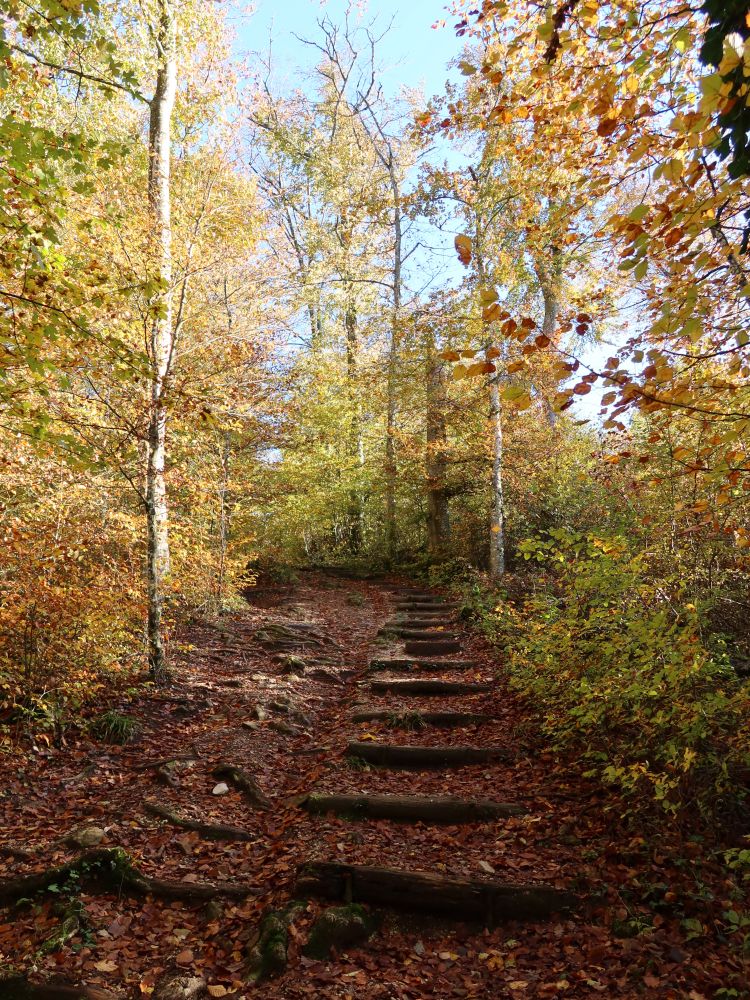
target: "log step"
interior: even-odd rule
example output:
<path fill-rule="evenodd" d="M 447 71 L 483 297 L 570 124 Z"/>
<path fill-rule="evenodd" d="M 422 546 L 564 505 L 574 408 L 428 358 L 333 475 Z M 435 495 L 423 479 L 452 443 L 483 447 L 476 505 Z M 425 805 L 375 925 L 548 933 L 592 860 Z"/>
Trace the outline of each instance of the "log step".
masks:
<path fill-rule="evenodd" d="M 492 688 L 491 684 L 459 681 L 451 681 L 434 678 L 403 679 L 396 678 L 392 679 L 380 679 L 372 680 L 369 685 L 372 692 L 387 693 L 402 693 L 418 695 L 471 694 L 489 692 Z"/>
<path fill-rule="evenodd" d="M 392 626 L 384 630 L 401 638 L 412 640 L 435 641 L 456 641 L 459 637 L 458 633 L 446 631 L 440 631 L 437 626 L 429 629 L 416 629 Z"/>
<path fill-rule="evenodd" d="M 425 611 L 444 612 L 448 610 L 456 610 L 459 606 L 458 602 L 438 601 L 401 601 L 396 603 L 395 608 L 400 611 Z"/>
<path fill-rule="evenodd" d="M 448 711 L 422 712 L 403 710 L 387 710 L 365 708 L 352 714 L 352 722 L 362 722 L 383 721 L 395 728 L 405 728 L 416 729 L 431 725 L 435 726 L 458 727 L 482 724 L 492 720 L 492 716 L 486 714 Z"/>
<path fill-rule="evenodd" d="M 372 672 L 376 672 L 388 670 L 408 672 L 423 670 L 469 670 L 479 667 L 475 660 L 440 660 L 434 659 L 376 658 L 371 660 L 368 669 Z"/>
<path fill-rule="evenodd" d="M 307 811 L 316 814 L 332 813 L 359 818 L 389 819 L 400 821 L 457 824 L 486 821 L 525 814 L 526 810 L 518 804 L 497 802 L 489 800 L 462 799 L 454 797 L 342 794 L 311 793 L 302 804 Z"/>
<path fill-rule="evenodd" d="M 381 744 L 370 742 L 362 742 L 350 741 L 347 746 L 347 754 L 376 765 L 418 770 L 436 768 L 454 768 L 478 764 L 509 760 L 511 756 L 507 748 L 462 746 L 433 747 Z"/>
<path fill-rule="evenodd" d="M 434 629 L 438 628 L 449 629 L 453 628 L 457 624 L 455 620 L 445 620 L 443 616 L 437 616 L 433 618 L 429 617 L 406 618 L 398 620 L 385 628 L 417 629 Z"/>
<path fill-rule="evenodd" d="M 331 862 L 315 862 L 300 866 L 297 876 L 296 893 L 299 897 L 316 896 L 334 900 L 342 899 L 402 909 L 444 914 L 458 920 L 479 920 L 489 927 L 505 920 L 545 920 L 555 913 L 569 911 L 575 906 L 576 900 L 572 894 L 544 884 L 523 885 L 449 877 L 435 874 Z"/>
<path fill-rule="evenodd" d="M 453 640 L 440 640 L 436 639 L 428 640 L 406 639 L 404 648 L 407 654 L 419 656 L 424 655 L 430 656 L 441 655 L 447 655 L 460 652 L 461 648 L 460 642 Z"/>

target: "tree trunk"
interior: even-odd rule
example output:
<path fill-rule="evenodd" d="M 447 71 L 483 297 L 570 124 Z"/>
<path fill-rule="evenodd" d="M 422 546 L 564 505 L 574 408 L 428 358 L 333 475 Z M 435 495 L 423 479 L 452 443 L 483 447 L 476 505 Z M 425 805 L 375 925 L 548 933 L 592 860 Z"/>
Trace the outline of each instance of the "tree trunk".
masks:
<path fill-rule="evenodd" d="M 542 330 L 543 335 L 553 341 L 559 312 L 560 298 L 560 285 L 562 269 L 562 255 L 560 249 L 553 245 L 551 249 L 551 256 L 549 267 L 539 262 L 535 268 L 543 299 L 544 311 Z M 544 408 L 549 425 L 554 428 L 556 421 L 556 414 L 545 395 L 544 400 Z"/>
<path fill-rule="evenodd" d="M 429 334 L 427 349 L 426 463 L 428 506 L 427 526 L 428 534 L 428 550 L 431 558 L 437 560 L 445 555 L 450 536 L 448 497 L 446 486 L 446 447 L 445 400 L 443 368 L 436 354 L 434 338 Z"/>
<path fill-rule="evenodd" d="M 490 424 L 493 442 L 492 487 L 492 502 L 490 518 L 490 536 L 489 569 L 492 578 L 497 579 L 505 573 L 505 541 L 503 499 L 503 446 L 502 413 L 499 384 L 499 373 L 490 376 Z"/>
<path fill-rule="evenodd" d="M 357 313 L 352 283 L 346 282 L 346 306 L 344 320 L 346 335 L 347 369 L 347 380 L 349 401 L 351 412 L 351 421 L 349 447 L 349 456 L 354 466 L 358 471 L 364 464 L 361 407 L 358 383 Z M 348 540 L 350 554 L 357 556 L 361 550 L 363 533 L 363 505 L 360 490 L 356 485 L 349 493 Z"/>
<path fill-rule="evenodd" d="M 163 683 L 168 678 L 162 624 L 165 579 L 170 570 L 167 497 L 165 475 L 167 416 L 166 398 L 173 357 L 170 173 L 171 145 L 171 121 L 176 95 L 177 66 L 176 55 L 177 27 L 172 0 L 162 0 L 157 36 L 159 56 L 155 93 L 151 103 L 149 130 L 149 163 L 148 198 L 153 227 L 153 250 L 157 263 L 160 291 L 152 302 L 154 313 L 150 336 L 151 392 L 148 434 L 146 500 L 148 543 L 147 561 L 149 666 L 152 679 L 157 683 Z"/>
<path fill-rule="evenodd" d="M 490 403 L 489 421 L 492 438 L 492 456 L 491 500 L 489 542 L 489 572 L 492 579 L 498 579 L 505 573 L 505 532 L 503 506 L 503 456 L 502 410 L 499 381 L 499 370 L 489 377 Z M 478 216 L 475 231 L 475 259 L 480 288 L 485 286 L 487 282 L 485 263 L 481 250 L 481 228 Z M 482 329 L 486 353 L 491 345 L 490 339 L 489 324 L 482 319 Z M 499 368 L 497 359 L 494 364 Z"/>
<path fill-rule="evenodd" d="M 387 392 L 387 415 L 385 469 L 386 479 L 385 514 L 385 546 L 388 563 L 392 564 L 395 557 L 397 537 L 396 514 L 396 478 L 397 474 L 395 441 L 397 408 L 397 376 L 400 342 L 402 263 L 402 223 L 399 185 L 392 153 L 388 162 L 388 167 L 394 205 L 394 244 L 391 337 L 388 361 Z"/>

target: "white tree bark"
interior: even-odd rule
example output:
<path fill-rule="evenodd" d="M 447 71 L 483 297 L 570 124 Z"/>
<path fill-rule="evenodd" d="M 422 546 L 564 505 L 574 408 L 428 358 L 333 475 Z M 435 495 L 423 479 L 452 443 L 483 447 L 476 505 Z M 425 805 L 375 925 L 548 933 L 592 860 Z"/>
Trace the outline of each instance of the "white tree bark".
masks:
<path fill-rule="evenodd" d="M 172 248 L 170 182 L 171 148 L 171 125 L 176 93 L 177 75 L 177 24 L 172 0 L 161 0 L 159 21 L 155 32 L 158 54 L 156 85 L 150 111 L 148 201 L 152 221 L 153 251 L 161 290 L 151 303 L 154 311 L 150 335 L 151 376 L 146 481 L 148 618 L 148 652 L 151 677 L 156 683 L 164 683 L 167 675 L 162 623 L 165 579 L 170 571 L 167 494 L 165 475 L 167 432 L 167 394 L 173 361 Z"/>

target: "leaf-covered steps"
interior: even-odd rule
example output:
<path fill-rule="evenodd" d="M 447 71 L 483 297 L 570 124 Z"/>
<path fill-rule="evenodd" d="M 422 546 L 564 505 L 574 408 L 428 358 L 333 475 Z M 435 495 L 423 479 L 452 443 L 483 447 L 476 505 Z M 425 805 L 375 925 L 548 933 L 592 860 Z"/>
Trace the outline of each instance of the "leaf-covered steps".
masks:
<path fill-rule="evenodd" d="M 446 660 L 423 658 L 375 658 L 371 660 L 368 668 L 370 672 L 389 671 L 411 672 L 425 670 L 449 670 L 454 671 L 469 670 L 478 668 L 478 663 L 473 660 Z"/>
<path fill-rule="evenodd" d="M 444 613 L 457 610 L 459 606 L 458 602 L 439 602 L 417 601 L 402 601 L 395 604 L 395 610 L 403 612 L 421 611 Z"/>
<path fill-rule="evenodd" d="M 463 799 L 455 797 L 311 793 L 302 804 L 307 811 L 314 814 L 336 813 L 347 817 L 385 819 L 400 821 L 454 824 L 489 821 L 495 819 L 523 815 L 526 810 L 518 804 L 476 799 Z"/>
<path fill-rule="evenodd" d="M 506 920 L 544 920 L 555 914 L 569 911 L 576 906 L 576 898 L 572 893 L 544 884 L 521 885 L 450 877 L 433 874 L 335 862 L 313 862 L 301 866 L 298 871 L 296 891 L 300 897 L 315 896 L 331 899 L 367 903 L 411 911 L 423 911 L 445 915 L 458 920 L 479 920 L 489 927 Z"/>
<path fill-rule="evenodd" d="M 354 723 L 383 721 L 395 728 L 408 728 L 412 729 L 428 726 L 458 727 L 483 724 L 492 720 L 492 716 L 485 714 L 455 711 L 415 711 L 402 708 L 386 710 L 365 707 L 354 712 L 351 717 Z"/>
<path fill-rule="evenodd" d="M 445 680 L 437 678 L 395 678 L 393 679 L 374 679 L 369 682 L 370 690 L 375 693 L 392 693 L 431 696 L 457 694 L 469 694 L 486 693 L 492 689 L 492 684 Z M 446 669 L 450 668 L 447 663 Z"/>
<path fill-rule="evenodd" d="M 371 764 L 389 767 L 417 770 L 452 768 L 511 760 L 513 755 L 505 748 L 488 746 L 484 747 L 464 746 L 434 746 L 383 744 L 374 742 L 350 741 L 347 746 L 347 754 Z"/>

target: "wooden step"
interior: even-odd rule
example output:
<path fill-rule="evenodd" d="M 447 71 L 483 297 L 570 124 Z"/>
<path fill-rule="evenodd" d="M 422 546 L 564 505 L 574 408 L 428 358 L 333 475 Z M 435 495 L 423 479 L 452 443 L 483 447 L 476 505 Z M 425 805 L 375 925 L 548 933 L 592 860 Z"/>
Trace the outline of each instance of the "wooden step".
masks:
<path fill-rule="evenodd" d="M 393 710 L 387 710 L 368 708 L 364 708 L 353 713 L 351 717 L 353 722 L 362 722 L 383 721 L 394 727 L 414 729 L 430 725 L 438 726 L 455 727 L 483 724 L 492 720 L 492 716 L 485 714 L 450 711 L 420 712 L 403 709 Z"/>
<path fill-rule="evenodd" d="M 461 643 L 455 640 L 446 639 L 442 640 L 436 639 L 425 640 L 411 639 L 407 639 L 404 646 L 406 654 L 421 656 L 451 655 L 450 654 L 461 652 Z"/>
<path fill-rule="evenodd" d="M 419 822 L 457 824 L 486 821 L 525 814 L 526 810 L 518 804 L 497 802 L 490 800 L 462 799 L 455 797 L 343 794 L 311 793 L 302 804 L 306 810 L 314 814 L 335 813 L 349 817 L 385 819 Z"/>
<path fill-rule="evenodd" d="M 395 678 L 393 679 L 375 679 L 370 682 L 369 687 L 373 692 L 384 693 L 401 693 L 417 695 L 472 694 L 487 692 L 493 688 L 491 684 L 475 682 L 443 680 L 438 678 Z"/>
<path fill-rule="evenodd" d="M 370 661 L 368 669 L 372 672 L 389 670 L 405 672 L 413 672 L 423 670 L 454 670 L 458 671 L 474 669 L 478 667 L 477 661 L 471 660 L 455 660 L 388 658 L 375 658 Z"/>
<path fill-rule="evenodd" d="M 407 618 L 402 619 L 385 626 L 385 628 L 416 629 L 434 629 L 438 628 L 449 629 L 453 628 L 457 624 L 455 620 L 447 620 L 442 616 L 438 616 L 434 618 L 427 617 Z"/>
<path fill-rule="evenodd" d="M 459 637 L 458 633 L 447 631 L 442 631 L 437 627 L 430 629 L 414 629 L 397 626 L 393 626 L 388 629 L 390 633 L 404 639 L 426 641 L 457 641 Z"/>
<path fill-rule="evenodd" d="M 478 764 L 509 760 L 513 757 L 507 748 L 462 746 L 430 747 L 350 741 L 347 746 L 347 754 L 377 765 L 419 770 L 437 768 L 454 768 Z"/>
<path fill-rule="evenodd" d="M 450 916 L 457 920 L 481 921 L 489 928 L 504 920 L 544 920 L 556 913 L 569 911 L 575 907 L 576 899 L 573 894 L 542 884 L 523 885 L 450 877 L 435 874 L 331 862 L 312 862 L 299 867 L 295 894 L 300 897 L 316 896 L 328 899 L 360 902 L 413 911 L 424 911 Z"/>
<path fill-rule="evenodd" d="M 460 606 L 457 602 L 436 602 L 414 601 L 399 602 L 395 605 L 396 610 L 405 611 L 438 611 L 455 610 Z"/>

